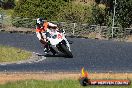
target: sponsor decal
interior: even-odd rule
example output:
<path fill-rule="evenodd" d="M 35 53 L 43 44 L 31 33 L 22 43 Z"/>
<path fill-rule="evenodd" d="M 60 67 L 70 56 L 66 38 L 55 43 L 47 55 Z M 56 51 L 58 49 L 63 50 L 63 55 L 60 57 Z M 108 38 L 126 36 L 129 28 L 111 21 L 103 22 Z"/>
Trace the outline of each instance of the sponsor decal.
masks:
<path fill-rule="evenodd" d="M 91 80 L 91 85 L 129 85 L 130 83 L 130 81 L 128 80 Z"/>

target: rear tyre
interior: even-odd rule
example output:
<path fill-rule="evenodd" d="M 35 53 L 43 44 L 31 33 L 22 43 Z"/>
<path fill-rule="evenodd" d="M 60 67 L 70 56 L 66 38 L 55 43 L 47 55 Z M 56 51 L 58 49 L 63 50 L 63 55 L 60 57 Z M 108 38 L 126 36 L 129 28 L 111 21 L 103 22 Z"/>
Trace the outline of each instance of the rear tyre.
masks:
<path fill-rule="evenodd" d="M 72 54 L 67 47 L 63 44 L 61 44 L 62 52 L 67 56 L 65 57 L 72 58 L 73 58 L 73 55 Z"/>

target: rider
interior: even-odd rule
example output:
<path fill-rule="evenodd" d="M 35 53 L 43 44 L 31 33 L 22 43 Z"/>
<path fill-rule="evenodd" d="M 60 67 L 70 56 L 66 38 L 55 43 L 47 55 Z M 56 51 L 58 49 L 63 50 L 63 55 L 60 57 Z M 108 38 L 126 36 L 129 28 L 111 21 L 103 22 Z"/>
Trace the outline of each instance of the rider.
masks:
<path fill-rule="evenodd" d="M 54 24 L 50 22 L 48 22 L 46 18 L 44 19 L 41 18 L 37 18 L 36 23 L 36 34 L 39 40 L 44 46 L 44 52 L 47 53 L 48 53 L 49 50 L 48 45 L 46 39 L 46 35 L 45 34 L 46 30 L 51 28 L 54 29 L 58 29 L 57 25 Z"/>

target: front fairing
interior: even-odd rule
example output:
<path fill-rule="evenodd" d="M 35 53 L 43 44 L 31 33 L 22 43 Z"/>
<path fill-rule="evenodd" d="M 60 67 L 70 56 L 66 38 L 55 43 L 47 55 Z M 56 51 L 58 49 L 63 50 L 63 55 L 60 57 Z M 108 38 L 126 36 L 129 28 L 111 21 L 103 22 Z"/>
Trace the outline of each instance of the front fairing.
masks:
<path fill-rule="evenodd" d="M 49 42 L 50 40 L 50 44 L 54 46 L 60 43 L 65 37 L 63 33 L 58 32 L 54 30 L 48 30 L 46 33 L 46 35 Z"/>

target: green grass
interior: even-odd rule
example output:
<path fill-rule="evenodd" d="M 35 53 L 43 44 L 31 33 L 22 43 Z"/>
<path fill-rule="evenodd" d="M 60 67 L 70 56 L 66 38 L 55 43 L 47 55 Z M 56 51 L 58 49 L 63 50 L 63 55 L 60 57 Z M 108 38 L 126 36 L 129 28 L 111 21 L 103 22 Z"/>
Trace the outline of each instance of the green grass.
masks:
<path fill-rule="evenodd" d="M 31 58 L 32 53 L 24 50 L 12 47 L 6 46 L 4 46 L 0 45 L 0 62 L 10 62 L 23 60 L 28 59 L 30 56 Z"/>
<path fill-rule="evenodd" d="M 79 81 L 75 80 L 66 80 L 52 81 L 47 81 L 33 80 L 26 80 L 24 81 L 20 81 L 12 83 L 8 83 L 6 84 L 0 85 L 0 88 L 132 88 L 132 86 L 131 85 L 125 86 L 90 86 L 84 87 L 79 84 Z"/>
<path fill-rule="evenodd" d="M 1 8 L 0 9 L 0 13 L 4 14 L 5 16 L 5 14 L 9 16 L 11 16 L 12 15 L 14 10 L 12 9 L 5 10 Z"/>

